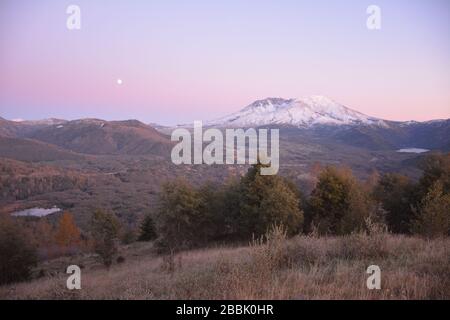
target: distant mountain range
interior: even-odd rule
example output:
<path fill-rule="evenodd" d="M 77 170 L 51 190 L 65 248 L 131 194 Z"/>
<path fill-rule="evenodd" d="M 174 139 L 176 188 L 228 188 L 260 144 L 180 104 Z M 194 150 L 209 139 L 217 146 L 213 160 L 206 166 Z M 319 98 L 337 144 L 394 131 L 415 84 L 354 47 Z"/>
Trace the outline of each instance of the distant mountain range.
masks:
<path fill-rule="evenodd" d="M 395 150 L 403 148 L 420 148 L 450 152 L 450 119 L 421 122 L 410 121 L 406 122 L 391 121 L 365 115 L 322 96 L 313 96 L 308 98 L 298 99 L 269 98 L 256 101 L 237 112 L 213 121 L 204 121 L 205 126 L 222 128 L 247 127 L 272 127 L 281 129 L 281 140 L 289 143 L 289 149 L 307 142 L 319 145 L 345 145 L 367 150 Z M 149 125 L 136 120 L 116 121 L 108 121 L 97 119 L 83 119 L 70 121 L 59 119 L 49 119 L 34 121 L 12 121 L 0 118 L 0 157 L 9 157 L 19 159 L 47 159 L 46 152 L 58 159 L 72 159 L 82 154 L 105 155 L 157 155 L 168 157 L 173 144 L 169 135 L 173 128 L 161 126 L 155 124 Z"/>

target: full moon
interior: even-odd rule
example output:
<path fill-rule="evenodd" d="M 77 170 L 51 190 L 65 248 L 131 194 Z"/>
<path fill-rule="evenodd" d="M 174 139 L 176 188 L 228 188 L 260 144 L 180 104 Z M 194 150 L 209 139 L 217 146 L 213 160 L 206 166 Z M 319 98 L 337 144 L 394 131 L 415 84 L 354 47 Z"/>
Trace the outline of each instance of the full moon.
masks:
<path fill-rule="evenodd" d="M 122 79 L 117 79 L 117 83 L 118 85 L 122 85 L 123 82 Z"/>

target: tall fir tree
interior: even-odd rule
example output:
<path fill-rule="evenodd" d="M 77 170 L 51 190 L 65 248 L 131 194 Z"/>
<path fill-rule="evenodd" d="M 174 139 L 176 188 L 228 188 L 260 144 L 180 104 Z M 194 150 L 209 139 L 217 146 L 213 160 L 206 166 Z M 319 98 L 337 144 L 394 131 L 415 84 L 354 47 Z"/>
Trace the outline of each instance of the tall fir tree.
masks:
<path fill-rule="evenodd" d="M 146 215 L 143 220 L 140 228 L 140 232 L 138 240 L 141 241 L 151 241 L 156 239 L 157 238 L 156 227 L 152 216 L 150 215 Z"/>

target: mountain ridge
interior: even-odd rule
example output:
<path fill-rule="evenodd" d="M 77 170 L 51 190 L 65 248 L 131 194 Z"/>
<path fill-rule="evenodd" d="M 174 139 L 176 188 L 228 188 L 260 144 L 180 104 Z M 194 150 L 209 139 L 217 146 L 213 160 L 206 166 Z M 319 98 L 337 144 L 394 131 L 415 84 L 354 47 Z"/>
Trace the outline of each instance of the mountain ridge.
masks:
<path fill-rule="evenodd" d="M 111 121 L 89 118 L 69 121 L 56 119 L 20 122 L 5 120 L 0 120 L 0 135 L 3 144 L 11 148 L 13 139 L 20 140 L 21 145 L 30 146 L 30 150 L 44 150 L 47 144 L 77 153 L 84 154 L 108 154 L 112 155 L 127 154 L 152 154 L 159 155 L 168 153 L 172 146 L 170 138 L 152 127 L 137 120 Z"/>
<path fill-rule="evenodd" d="M 53 144 L 66 149 L 80 153 L 91 154 L 155 154 L 168 153 L 172 146 L 170 138 L 151 127 L 137 120 L 111 121 L 107 121 L 99 119 L 81 119 L 66 122 L 62 124 L 49 126 L 38 130 L 29 135 L 30 138 Z"/>

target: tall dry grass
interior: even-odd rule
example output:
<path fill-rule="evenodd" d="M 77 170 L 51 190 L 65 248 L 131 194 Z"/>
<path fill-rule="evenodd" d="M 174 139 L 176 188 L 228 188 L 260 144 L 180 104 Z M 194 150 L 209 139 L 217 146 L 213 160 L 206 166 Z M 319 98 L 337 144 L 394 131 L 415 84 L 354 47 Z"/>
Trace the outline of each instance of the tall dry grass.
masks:
<path fill-rule="evenodd" d="M 98 265 L 88 265 L 82 272 L 82 290 L 70 291 L 65 288 L 66 275 L 61 274 L 36 280 L 32 282 L 0 287 L 0 298 L 7 299 L 450 299 L 450 238 L 427 240 L 421 238 L 391 235 L 374 227 L 366 232 L 342 237 L 299 236 L 288 240 L 282 228 L 276 227 L 265 238 L 254 240 L 249 246 L 236 248 L 216 248 L 183 252 L 160 257 L 147 250 L 144 255 L 132 246 L 125 251 L 126 261 L 107 270 Z M 368 290 L 366 286 L 366 268 L 374 264 L 381 268 L 381 290 Z M 73 261 L 64 261 L 67 265 Z"/>

